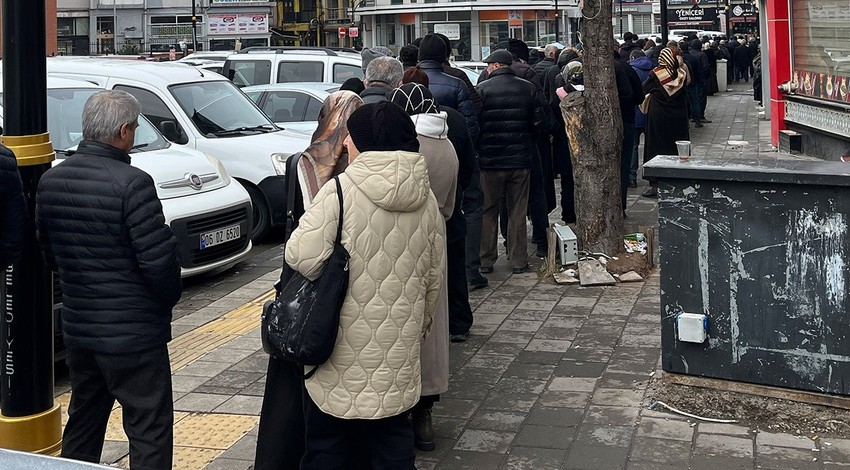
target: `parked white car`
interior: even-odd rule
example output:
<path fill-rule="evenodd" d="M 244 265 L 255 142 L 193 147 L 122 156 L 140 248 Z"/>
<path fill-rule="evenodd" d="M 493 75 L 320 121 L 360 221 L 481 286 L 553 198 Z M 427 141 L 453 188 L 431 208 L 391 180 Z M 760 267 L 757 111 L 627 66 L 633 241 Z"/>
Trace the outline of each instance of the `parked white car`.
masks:
<path fill-rule="evenodd" d="M 139 100 L 144 114 L 169 141 L 202 151 L 219 159 L 230 174 L 244 186 L 251 198 L 253 209 L 252 219 L 253 223 L 252 240 L 261 239 L 271 227 L 284 224 L 286 219 L 286 206 L 284 186 L 285 163 L 288 157 L 307 148 L 310 138 L 301 133 L 281 129 L 272 123 L 266 115 L 232 83 L 223 76 L 177 63 L 128 62 L 105 60 L 98 61 L 69 57 L 48 58 L 47 65 L 49 75 L 85 79 L 103 88 L 127 91 Z"/>
<path fill-rule="evenodd" d="M 226 170 L 218 160 L 193 149 L 169 143 L 144 116 L 140 116 L 135 136 L 135 146 L 131 154 L 132 165 L 146 172 L 153 178 L 166 221 L 175 233 L 180 251 L 181 275 L 185 277 L 210 271 L 225 269 L 244 259 L 250 253 L 251 208 L 249 195 L 242 186 L 232 181 Z M 57 159 L 53 164 L 59 164 L 73 153 L 82 138 L 82 110 L 87 99 L 103 88 L 86 81 L 49 76 L 47 83 L 48 129 Z M 0 115 L 0 127 L 4 123 Z"/>
<path fill-rule="evenodd" d="M 295 132 L 300 132 L 310 137 L 317 127 L 319 113 L 324 102 L 328 96 L 339 89 L 339 85 L 332 83 L 289 83 L 262 85 L 242 88 L 242 91 L 254 102 L 279 126 Z"/>
<path fill-rule="evenodd" d="M 343 83 L 350 78 L 363 78 L 362 59 L 358 53 L 313 47 L 249 47 L 227 57 L 221 73 L 239 87 L 277 83 L 310 82 Z"/>

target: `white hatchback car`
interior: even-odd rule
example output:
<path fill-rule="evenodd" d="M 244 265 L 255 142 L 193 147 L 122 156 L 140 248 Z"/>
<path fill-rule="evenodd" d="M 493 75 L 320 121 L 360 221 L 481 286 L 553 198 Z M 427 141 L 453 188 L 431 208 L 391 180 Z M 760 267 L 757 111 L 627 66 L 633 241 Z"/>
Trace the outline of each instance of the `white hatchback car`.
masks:
<path fill-rule="evenodd" d="M 193 149 L 169 143 L 144 116 L 140 116 L 135 136 L 135 146 L 131 153 L 132 165 L 146 172 L 153 178 L 166 221 L 175 233 L 180 251 L 181 275 L 185 277 L 210 271 L 225 269 L 241 261 L 249 254 L 252 244 L 249 236 L 251 228 L 251 207 L 249 195 L 242 186 L 233 182 L 219 161 Z M 82 110 L 87 98 L 103 89 L 86 81 L 49 77 L 47 83 L 48 129 L 57 159 L 53 164 L 59 164 L 73 153 L 82 138 Z"/>
<path fill-rule="evenodd" d="M 168 140 L 202 151 L 219 159 L 230 174 L 242 184 L 251 196 L 253 229 L 251 236 L 255 241 L 262 238 L 272 226 L 283 225 L 286 220 L 286 197 L 284 187 L 285 162 L 289 156 L 308 148 L 310 138 L 302 133 L 283 130 L 273 124 L 265 114 L 232 83 L 223 76 L 179 63 L 134 62 L 110 60 L 91 61 L 85 58 L 57 57 L 46 60 L 49 75 L 87 80 L 103 88 L 127 91 L 139 100 L 143 113 Z"/>
<path fill-rule="evenodd" d="M 328 96 L 339 89 L 339 85 L 332 83 L 284 83 L 252 86 L 243 88 L 242 91 L 264 111 L 277 125 L 292 131 L 303 133 L 310 137 L 317 127 L 319 113 L 324 102 Z"/>

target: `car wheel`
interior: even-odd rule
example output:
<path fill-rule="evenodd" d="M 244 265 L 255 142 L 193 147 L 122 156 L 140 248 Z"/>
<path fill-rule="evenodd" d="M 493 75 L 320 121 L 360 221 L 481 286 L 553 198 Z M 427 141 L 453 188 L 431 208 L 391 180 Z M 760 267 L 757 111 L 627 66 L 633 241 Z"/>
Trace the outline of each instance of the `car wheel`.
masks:
<path fill-rule="evenodd" d="M 270 226 L 270 214 L 268 205 L 264 195 L 258 188 L 246 184 L 245 187 L 251 199 L 253 211 L 252 216 L 253 217 L 252 226 L 251 238 L 254 243 L 259 243 L 268 233 Z"/>

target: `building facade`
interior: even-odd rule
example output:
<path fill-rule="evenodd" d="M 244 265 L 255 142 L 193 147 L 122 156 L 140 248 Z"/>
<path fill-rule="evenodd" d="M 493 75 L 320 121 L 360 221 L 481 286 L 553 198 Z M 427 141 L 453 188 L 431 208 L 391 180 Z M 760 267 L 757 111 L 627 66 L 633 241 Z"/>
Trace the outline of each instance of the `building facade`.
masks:
<path fill-rule="evenodd" d="M 57 52 L 57 36 L 56 23 L 52 20 L 56 17 L 57 5 L 57 0 L 45 0 L 45 14 L 46 22 L 45 26 L 46 36 L 46 51 L 48 55 L 55 55 Z M 0 58 L 2 58 L 3 45 L 2 42 L 2 21 L 0 21 Z M 2 18 L 2 8 L 0 8 L 0 18 Z"/>
<path fill-rule="evenodd" d="M 802 149 L 804 153 L 827 160 L 850 160 L 850 47 L 850 9 L 844 0 L 763 0 L 766 4 L 766 31 L 767 45 L 762 52 L 770 60 L 761 62 L 769 67 L 769 81 L 764 88 L 770 92 L 771 137 L 774 145 L 778 146 L 781 132 L 787 129 L 802 134 Z M 786 91 L 779 90 L 779 85 L 787 85 Z"/>
<path fill-rule="evenodd" d="M 193 0 L 58 0 L 57 22 L 58 48 L 60 54 L 71 55 L 107 54 L 117 53 L 132 54 L 146 52 L 168 52 L 172 47 L 192 49 L 196 42 L 198 50 L 233 50 L 239 45 L 243 47 L 269 44 L 273 35 L 272 26 L 277 23 L 276 2 L 270 1 L 235 0 L 194 0 L 195 19 L 193 28 Z"/>

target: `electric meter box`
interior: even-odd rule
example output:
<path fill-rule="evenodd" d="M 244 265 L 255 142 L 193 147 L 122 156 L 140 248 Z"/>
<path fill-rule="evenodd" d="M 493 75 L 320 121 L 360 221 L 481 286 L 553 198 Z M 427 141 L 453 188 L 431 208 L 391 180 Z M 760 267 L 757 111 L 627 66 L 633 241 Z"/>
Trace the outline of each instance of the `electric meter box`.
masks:
<path fill-rule="evenodd" d="M 558 247 L 558 254 L 560 258 L 561 265 L 566 265 L 573 264 L 578 262 L 578 253 L 577 238 L 576 236 L 569 226 L 555 224 L 552 228 L 556 235 Z"/>

